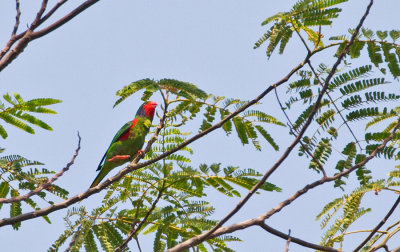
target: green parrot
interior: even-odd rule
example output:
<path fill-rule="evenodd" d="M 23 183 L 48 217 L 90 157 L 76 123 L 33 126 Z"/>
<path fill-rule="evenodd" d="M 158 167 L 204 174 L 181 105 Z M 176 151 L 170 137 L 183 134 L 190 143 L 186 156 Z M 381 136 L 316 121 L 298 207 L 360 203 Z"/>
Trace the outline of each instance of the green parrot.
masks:
<path fill-rule="evenodd" d="M 132 160 L 136 157 L 137 153 L 141 152 L 145 139 L 145 138 L 149 131 L 157 104 L 156 102 L 150 101 L 141 105 L 138 110 L 134 119 L 126 123 L 117 133 L 112 140 L 110 145 L 101 160 L 97 170 L 99 173 L 91 185 L 90 188 L 97 186 L 100 182 L 112 169 Z"/>

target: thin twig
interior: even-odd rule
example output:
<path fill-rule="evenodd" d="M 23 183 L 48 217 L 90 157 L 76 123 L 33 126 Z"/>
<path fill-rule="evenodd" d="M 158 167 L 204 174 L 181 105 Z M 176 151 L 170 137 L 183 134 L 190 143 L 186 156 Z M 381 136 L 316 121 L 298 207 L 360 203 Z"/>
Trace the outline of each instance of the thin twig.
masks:
<path fill-rule="evenodd" d="M 329 99 L 335 108 L 335 109 L 341 118 L 348 129 L 351 135 L 352 135 L 360 149 L 361 151 L 362 149 L 362 147 L 359 141 L 355 135 L 355 134 L 351 128 L 341 112 L 341 111 L 337 106 L 334 100 L 330 95 L 328 91 L 327 94 L 327 95 Z M 314 75 L 317 79 L 319 84 L 322 85 L 322 83 L 319 77 L 311 63 L 311 61 L 309 61 L 308 64 Z"/>
<path fill-rule="evenodd" d="M 322 172 L 324 177 L 328 177 L 327 176 L 326 172 L 323 166 L 319 161 L 304 143 L 300 139 L 299 143 L 307 153 L 317 165 Z M 289 124 L 289 129 L 292 134 L 295 135 L 294 129 L 293 124 L 290 119 L 283 106 L 278 95 L 277 90 L 276 88 L 275 91 L 275 95 L 282 112 L 283 112 Z"/>
<path fill-rule="evenodd" d="M 16 13 L 17 11 L 16 17 L 16 21 L 13 29 L 12 34 L 11 36 L 13 37 L 15 36 L 19 26 L 20 22 L 21 11 L 20 8 L 20 4 L 19 0 L 16 0 Z"/>
<path fill-rule="evenodd" d="M 289 251 L 289 247 L 292 237 L 289 235 L 291 235 L 291 231 L 289 228 L 288 235 L 288 236 L 285 249 L 284 252 L 288 252 Z"/>
<path fill-rule="evenodd" d="M 39 25 L 40 19 L 41 19 L 43 14 L 45 11 L 47 6 L 48 0 L 42 0 L 42 4 L 41 7 L 38 12 L 35 19 L 34 20 L 31 24 L 28 30 L 32 31 Z"/>
<path fill-rule="evenodd" d="M 286 234 L 269 226 L 263 222 L 260 222 L 258 225 L 266 231 L 283 239 L 287 240 L 287 244 L 286 246 L 288 249 L 289 242 L 293 242 L 302 246 L 314 249 L 321 251 L 335 252 L 339 251 L 335 249 L 330 247 L 327 247 L 311 243 L 301 239 L 291 236 L 289 230 L 289 235 Z M 286 248 L 285 251 L 287 251 Z"/>
<path fill-rule="evenodd" d="M 372 231 L 364 241 L 358 246 L 353 250 L 355 252 L 360 250 L 373 236 L 386 222 L 391 215 L 400 203 L 400 196 L 399 196 L 389 211 L 386 215 L 381 221 Z"/>
<path fill-rule="evenodd" d="M 157 198 L 153 201 L 152 205 L 148 211 L 147 212 L 145 216 L 136 227 L 131 230 L 127 237 L 119 247 L 115 249 L 115 252 L 121 252 L 128 244 L 132 238 L 137 236 L 137 232 L 139 231 L 142 226 L 146 221 L 155 208 L 158 202 L 161 197 L 163 192 L 163 188 L 162 187 L 159 191 Z"/>
<path fill-rule="evenodd" d="M 134 238 L 136 242 L 139 252 L 142 252 L 142 250 L 137 236 L 134 237 Z"/>
<path fill-rule="evenodd" d="M 326 92 L 327 95 L 331 102 L 334 106 L 336 110 L 344 122 L 347 127 L 354 138 L 356 142 L 359 146 L 360 150 L 362 150 L 362 148 L 354 133 L 341 113 L 335 102 L 330 95 L 329 92 Z M 323 83 L 319 77 L 311 63 L 310 59 L 307 63 L 312 71 L 319 84 L 324 87 Z M 310 52 L 310 50 L 306 42 L 298 30 L 298 29 L 295 28 L 295 30 L 297 34 L 301 40 L 308 52 Z M 319 27 L 318 41 L 315 47 L 315 49 L 317 48 L 321 38 L 321 33 L 320 35 L 321 29 L 321 24 Z"/>
<path fill-rule="evenodd" d="M 65 252 L 69 252 L 75 244 L 76 241 L 80 233 L 80 231 L 82 227 L 83 226 L 79 226 L 78 230 L 76 232 L 70 242 L 68 246 L 65 251 Z"/>
<path fill-rule="evenodd" d="M 54 5 L 52 9 L 51 9 L 42 17 L 41 18 L 38 23 L 38 26 L 43 23 L 55 13 L 59 7 L 60 7 L 69 0 L 62 0 L 58 2 L 57 1 L 56 5 Z"/>
<path fill-rule="evenodd" d="M 0 204 L 5 203 L 10 203 L 22 201 L 27 199 L 41 192 L 42 190 L 47 189 L 52 186 L 53 183 L 67 171 L 68 171 L 71 166 L 73 165 L 75 160 L 79 153 L 80 148 L 81 138 L 78 131 L 77 136 L 78 134 L 78 146 L 70 162 L 59 172 L 53 176 L 50 180 L 45 183 L 42 184 L 37 188 L 24 195 L 19 196 L 10 198 L 0 198 Z"/>

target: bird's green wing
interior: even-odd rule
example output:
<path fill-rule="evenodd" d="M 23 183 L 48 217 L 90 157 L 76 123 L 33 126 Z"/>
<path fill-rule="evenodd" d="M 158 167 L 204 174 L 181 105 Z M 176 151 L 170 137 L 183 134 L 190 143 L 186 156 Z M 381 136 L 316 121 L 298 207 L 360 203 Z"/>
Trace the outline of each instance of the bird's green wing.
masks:
<path fill-rule="evenodd" d="M 106 156 L 112 144 L 118 141 L 119 138 L 130 129 L 132 125 L 132 121 L 130 121 L 128 122 L 120 128 L 120 129 L 116 134 L 112 140 L 110 144 L 102 158 L 98 166 L 97 171 L 100 170 L 104 162 Z"/>

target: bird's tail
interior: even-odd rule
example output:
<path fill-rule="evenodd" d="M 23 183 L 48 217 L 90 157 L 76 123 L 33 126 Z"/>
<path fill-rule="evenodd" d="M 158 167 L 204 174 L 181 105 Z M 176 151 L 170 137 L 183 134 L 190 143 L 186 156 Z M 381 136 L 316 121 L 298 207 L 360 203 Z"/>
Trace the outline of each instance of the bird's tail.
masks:
<path fill-rule="evenodd" d="M 90 187 L 91 188 L 92 188 L 98 185 L 101 181 L 107 174 L 104 169 L 101 169 L 100 171 L 94 180 Z"/>

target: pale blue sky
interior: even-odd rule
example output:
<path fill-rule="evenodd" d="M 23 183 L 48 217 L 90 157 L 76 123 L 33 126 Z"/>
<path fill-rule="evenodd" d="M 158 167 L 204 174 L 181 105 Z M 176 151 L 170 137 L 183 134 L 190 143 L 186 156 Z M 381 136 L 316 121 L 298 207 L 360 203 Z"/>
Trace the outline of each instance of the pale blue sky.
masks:
<path fill-rule="evenodd" d="M 49 97 L 60 99 L 64 102 L 53 107 L 59 115 L 42 117 L 55 129 L 52 133 L 37 128 L 35 136 L 7 127 L 9 138 L 1 143 L 7 154 L 18 154 L 46 163 L 45 167 L 58 171 L 71 159 L 77 144 L 76 130 L 82 135 L 82 149 L 76 163 L 58 182 L 74 195 L 87 189 L 95 176 L 98 163 L 113 136 L 123 123 L 131 119 L 140 103 L 140 95 L 134 96 L 114 109 L 115 91 L 135 80 L 146 78 L 172 78 L 193 83 L 207 92 L 228 97 L 251 99 L 261 92 L 266 86 L 282 77 L 301 60 L 305 53 L 302 48 L 295 45 L 295 40 L 290 43 L 283 56 L 274 54 L 268 62 L 263 49 L 252 50 L 254 43 L 266 30 L 260 25 L 263 20 L 279 11 L 287 11 L 295 1 L 273 1 L 269 0 L 237 1 L 186 0 L 118 1 L 102 0 L 66 25 L 49 35 L 32 42 L 18 58 L 0 74 L 0 93 L 18 92 L 26 99 Z M 194 164 L 218 162 L 228 165 L 253 168 L 263 172 L 273 164 L 291 138 L 278 127 L 269 127 L 281 147 L 281 152 L 276 154 L 264 141 L 264 151 L 258 152 L 251 146 L 242 146 L 235 136 L 228 137 L 221 131 L 215 132 L 191 145 L 195 152 L 193 158 Z M 316 215 L 325 203 L 342 193 L 329 184 L 311 192 L 266 222 L 286 233 L 290 227 L 294 236 L 318 243 L 320 236 L 319 222 L 314 221 Z M 295 154 L 281 168 L 269 181 L 283 188 L 283 193 L 263 193 L 254 197 L 245 208 L 229 222 L 232 223 L 255 217 L 269 210 L 304 185 L 318 178 L 314 173 L 300 166 L 306 162 Z M 1 246 L 3 251 L 44 251 L 54 242 L 64 229 L 63 219 L 67 211 L 60 211 L 49 216 L 54 224 L 50 225 L 41 219 L 30 220 L 23 223 L 20 231 L 13 231 L 11 227 L 0 228 Z M 284 251 L 285 241 L 256 228 L 234 233 L 245 241 L 231 246 L 239 251 Z M 400 4 L 398 0 L 377 1 L 366 23 L 369 28 L 395 29 Z M 333 29 L 339 34 L 346 34 L 347 28 L 354 28 L 365 9 L 367 1 L 354 0 L 346 3 L 341 24 Z M 2 46 L 7 40 L 14 22 L 14 1 L 3 1 L 0 5 L 0 41 Z M 238 202 L 239 198 L 227 199 L 215 192 L 207 199 L 215 204 L 216 210 L 215 218 L 223 216 Z M 21 27 L 30 22 L 38 9 L 41 1 L 21 1 L 23 16 Z M 273 96 L 263 99 L 259 108 L 272 115 L 284 120 Z M 388 204 L 366 218 L 375 223 L 391 205 L 392 198 L 388 197 Z M 98 205 L 102 197 L 102 193 L 87 200 L 88 209 Z M 144 237 L 142 243 L 145 252 L 152 250 L 152 237 Z M 309 251 L 292 243 L 290 251 Z M 134 252 L 137 248 L 132 241 L 130 246 Z M 325 62 L 333 62 L 328 57 Z M 70 3 L 66 9 L 75 5 Z"/>

